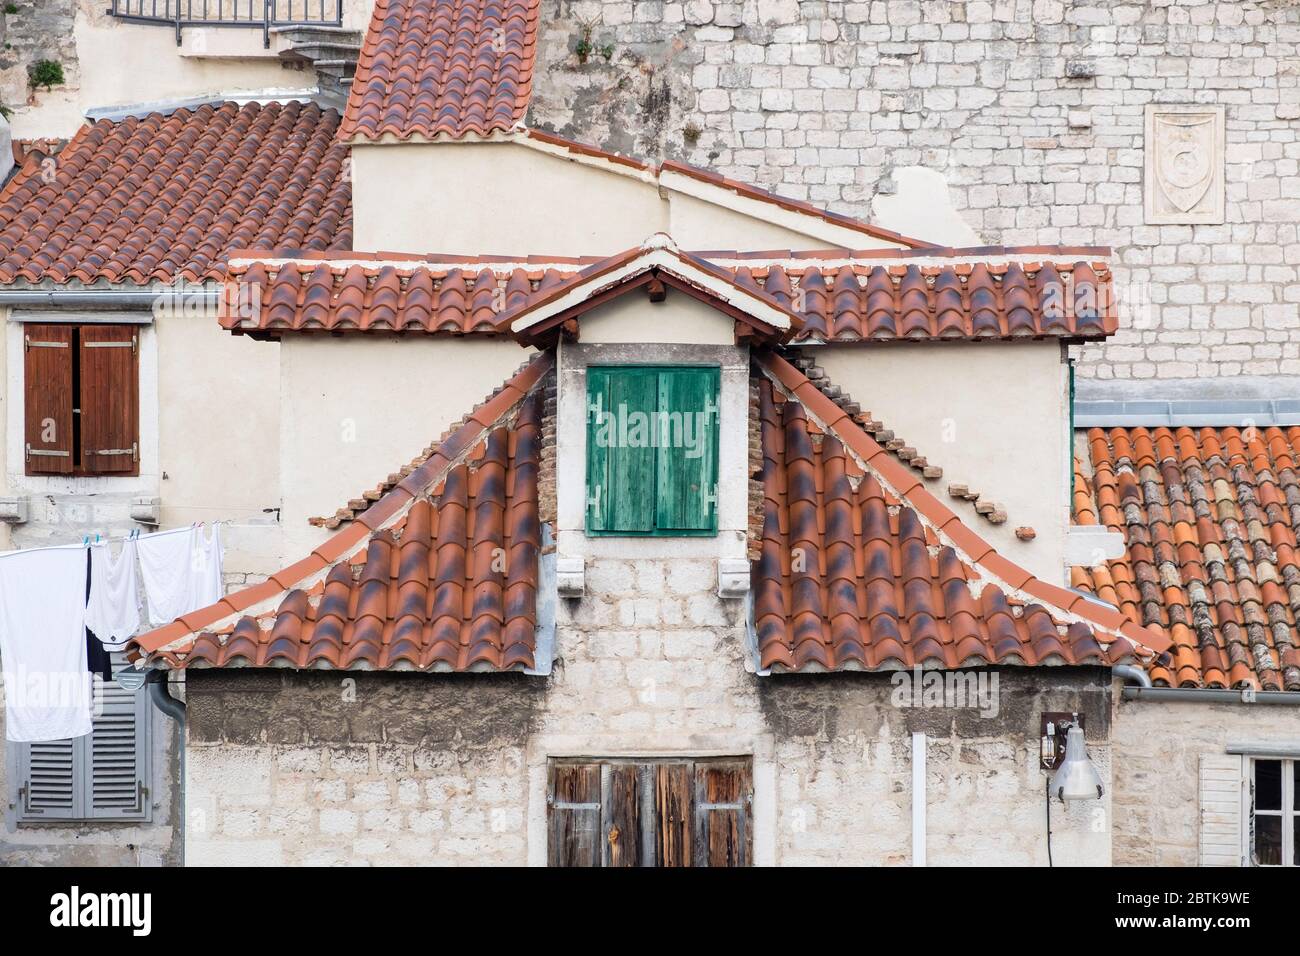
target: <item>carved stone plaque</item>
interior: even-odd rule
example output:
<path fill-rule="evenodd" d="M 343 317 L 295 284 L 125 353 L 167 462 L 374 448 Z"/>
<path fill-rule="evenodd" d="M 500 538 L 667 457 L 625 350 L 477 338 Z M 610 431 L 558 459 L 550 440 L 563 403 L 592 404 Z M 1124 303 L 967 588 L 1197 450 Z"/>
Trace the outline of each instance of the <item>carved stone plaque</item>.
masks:
<path fill-rule="evenodd" d="M 1150 224 L 1215 224 L 1224 222 L 1224 111 L 1222 106 L 1152 104 L 1146 107 L 1144 196 L 1146 222 Z"/>

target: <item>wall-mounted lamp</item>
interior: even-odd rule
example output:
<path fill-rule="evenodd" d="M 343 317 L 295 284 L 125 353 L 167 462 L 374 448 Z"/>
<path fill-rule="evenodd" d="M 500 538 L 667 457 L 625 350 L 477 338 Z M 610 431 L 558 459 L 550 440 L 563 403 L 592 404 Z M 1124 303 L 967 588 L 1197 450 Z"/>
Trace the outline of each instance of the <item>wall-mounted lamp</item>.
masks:
<path fill-rule="evenodd" d="M 1063 714 L 1043 714 L 1042 767 L 1054 770 L 1049 786 L 1049 793 L 1062 801 L 1100 799 L 1103 793 L 1100 775 L 1087 755 L 1083 723 L 1077 711 L 1067 717 Z M 1064 748 L 1059 745 L 1062 731 L 1065 737 Z"/>

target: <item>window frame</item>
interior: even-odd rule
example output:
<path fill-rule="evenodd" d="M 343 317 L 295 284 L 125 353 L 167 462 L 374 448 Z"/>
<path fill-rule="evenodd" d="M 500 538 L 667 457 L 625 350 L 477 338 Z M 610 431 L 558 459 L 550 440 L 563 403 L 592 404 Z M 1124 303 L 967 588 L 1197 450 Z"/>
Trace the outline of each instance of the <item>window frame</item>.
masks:
<path fill-rule="evenodd" d="M 545 863 L 547 867 L 594 867 L 598 868 L 684 866 L 709 867 L 711 856 L 721 850 L 724 856 L 734 853 L 739 860 L 721 865 L 736 868 L 754 867 L 755 826 L 754 813 L 756 779 L 754 754 L 727 755 L 591 756 L 554 756 L 547 759 L 546 789 Z M 575 851 L 595 856 L 595 863 L 565 862 L 567 852 Z M 710 798 L 710 787 L 724 788 L 737 787 L 735 798 Z M 586 836 L 563 846 L 557 845 L 557 838 L 574 838 L 579 832 Z M 594 817 L 594 826 L 577 824 L 578 816 Z M 735 843 L 725 838 L 729 828 Z"/>
<path fill-rule="evenodd" d="M 1297 786 L 1297 770 L 1300 766 L 1300 758 L 1280 756 L 1250 755 L 1248 759 L 1245 800 L 1246 820 L 1243 829 L 1244 857 L 1248 865 L 1269 868 L 1300 868 L 1300 855 L 1296 851 L 1296 834 L 1300 824 L 1300 790 Z M 1265 864 L 1258 861 L 1255 842 L 1256 819 L 1262 817 L 1279 817 L 1281 822 L 1281 862 L 1277 864 Z M 1256 791 L 1257 767 L 1262 762 L 1279 763 L 1280 783 L 1280 801 L 1278 810 L 1260 810 L 1256 808 Z"/>
<path fill-rule="evenodd" d="M 97 825 L 120 823 L 134 825 L 152 822 L 152 710 L 145 687 L 134 691 L 134 732 L 135 770 L 138 804 L 134 809 L 94 807 L 94 752 L 95 724 L 101 720 L 100 715 L 92 718 L 92 733 L 70 740 L 72 807 L 65 811 L 30 810 L 25 802 L 29 794 L 31 743 L 9 742 L 6 748 L 7 775 L 9 780 L 8 806 L 13 822 L 20 827 L 40 827 L 54 825 L 93 824 Z M 124 652 L 111 652 L 114 674 L 127 664 Z M 101 679 L 95 678 L 96 698 L 99 699 Z"/>
<path fill-rule="evenodd" d="M 718 363 L 702 362 L 698 363 L 593 363 L 585 369 L 584 467 L 584 532 L 589 537 L 688 538 L 716 537 L 719 532 L 722 368 Z M 715 410 L 711 424 L 710 445 L 713 485 L 713 499 L 709 507 L 708 528 L 688 529 L 661 528 L 659 524 L 662 506 L 659 490 L 661 467 L 660 449 L 657 441 L 650 469 L 656 483 L 652 499 L 653 527 L 648 530 L 615 530 L 593 527 L 592 486 L 593 468 L 592 440 L 594 433 L 592 414 L 594 372 L 604 375 L 634 371 L 652 371 L 656 373 L 656 397 L 663 387 L 662 373 L 685 371 L 706 371 L 712 374 L 712 397 Z"/>

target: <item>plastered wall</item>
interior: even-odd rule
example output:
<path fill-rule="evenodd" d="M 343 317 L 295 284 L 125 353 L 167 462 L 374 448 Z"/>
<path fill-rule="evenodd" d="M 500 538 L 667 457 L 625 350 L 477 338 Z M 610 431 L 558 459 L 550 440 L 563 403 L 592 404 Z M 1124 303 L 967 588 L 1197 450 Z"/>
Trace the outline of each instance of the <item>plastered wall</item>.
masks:
<path fill-rule="evenodd" d="M 1058 342 L 1016 343 L 939 343 L 915 348 L 906 342 L 884 347 L 836 345 L 802 349 L 828 373 L 830 380 L 934 465 L 942 467 L 943 477 L 926 485 L 1003 554 L 1049 582 L 1064 583 L 1064 538 L 1068 521 L 1070 468 L 1068 377 Z M 1008 521 L 997 526 L 977 515 L 972 505 L 950 500 L 945 489 L 956 482 L 1005 507 Z M 1024 542 L 1014 535 L 1018 527 L 1031 527 L 1037 536 Z"/>
<path fill-rule="evenodd" d="M 408 463 L 508 379 L 529 357 L 530 352 L 509 339 L 433 337 L 375 338 L 356 336 L 346 340 L 329 337 L 299 336 L 281 344 L 280 482 L 285 561 L 293 562 L 309 553 L 329 532 L 307 525 L 308 517 L 328 516 Z"/>

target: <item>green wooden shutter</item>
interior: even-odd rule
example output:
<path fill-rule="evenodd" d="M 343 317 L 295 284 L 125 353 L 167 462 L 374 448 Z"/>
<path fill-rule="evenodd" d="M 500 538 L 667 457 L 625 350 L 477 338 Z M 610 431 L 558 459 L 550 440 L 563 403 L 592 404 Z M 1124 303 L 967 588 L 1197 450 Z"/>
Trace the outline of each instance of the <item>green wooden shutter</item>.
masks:
<path fill-rule="evenodd" d="M 629 533 L 649 533 L 655 528 L 655 469 L 654 426 L 658 392 L 656 370 L 641 368 L 613 369 L 588 369 L 588 527 L 590 531 Z"/>
<path fill-rule="evenodd" d="M 656 526 L 659 531 L 708 532 L 716 529 L 719 369 L 714 368 L 680 368 L 661 371 L 658 376 L 659 420 L 658 488 Z"/>

